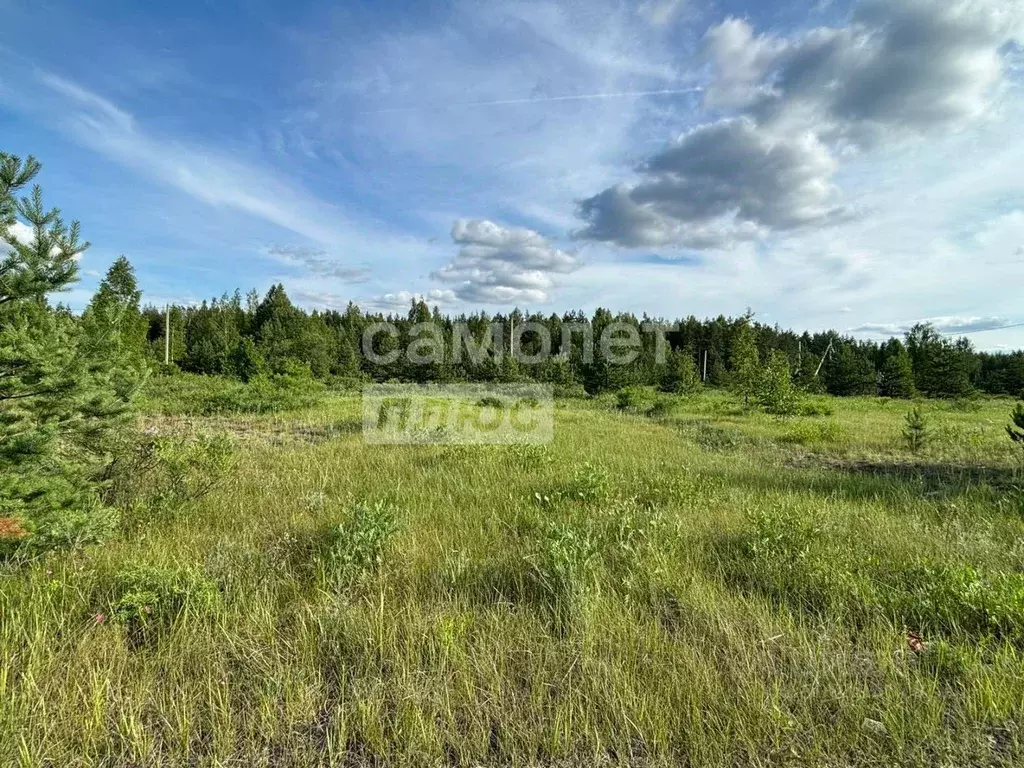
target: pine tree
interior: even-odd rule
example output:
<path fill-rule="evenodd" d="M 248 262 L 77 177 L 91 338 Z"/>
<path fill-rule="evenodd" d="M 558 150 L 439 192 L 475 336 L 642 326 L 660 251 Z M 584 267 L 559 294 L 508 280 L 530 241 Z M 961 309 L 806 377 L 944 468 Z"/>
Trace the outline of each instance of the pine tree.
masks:
<path fill-rule="evenodd" d="M 140 309 L 141 293 L 138 289 L 133 268 L 125 257 L 121 255 L 111 267 L 82 316 L 83 351 L 90 355 L 94 366 L 105 369 L 116 394 L 123 402 L 128 403 L 143 384 L 148 374 L 146 359 L 148 324 Z"/>
<path fill-rule="evenodd" d="M 701 381 L 690 349 L 685 350 L 669 350 L 666 365 L 666 369 L 661 381 L 661 387 L 665 392 L 688 393 L 700 388 Z"/>
<path fill-rule="evenodd" d="M 76 259 L 89 245 L 81 241 L 78 222 L 66 226 L 56 209 L 46 211 L 38 186 L 27 198 L 15 199 L 16 193 L 34 179 L 40 167 L 32 157 L 25 161 L 0 152 L 0 237 L 8 248 L 0 260 L 0 515 L 26 534 L 19 541 L 2 545 L 9 551 L 13 546 L 39 549 L 95 539 L 109 529 L 110 517 L 100 502 L 98 476 L 110 460 L 110 438 L 117 431 L 125 404 L 115 391 L 109 367 L 93 353 L 78 322 L 66 309 L 49 307 L 47 294 L 67 289 L 77 278 Z M 22 221 L 32 234 L 29 243 L 12 235 L 13 222 Z"/>
<path fill-rule="evenodd" d="M 903 432 L 904 441 L 909 449 L 915 454 L 920 452 L 928 442 L 930 435 L 927 419 L 917 406 L 905 415 L 905 424 Z"/>
<path fill-rule="evenodd" d="M 966 339 L 954 342 L 944 338 L 930 324 L 918 324 L 908 332 L 906 339 L 907 348 L 912 360 L 916 387 L 930 397 L 960 398 L 970 396 L 974 391 L 971 379 L 975 364 L 973 349 Z"/>
<path fill-rule="evenodd" d="M 828 393 L 838 396 L 873 396 L 877 394 L 877 375 L 873 362 L 862 349 L 852 343 L 841 342 L 835 344 L 833 353 L 827 361 L 823 369 L 824 382 Z"/>
<path fill-rule="evenodd" d="M 882 397 L 902 399 L 908 399 L 914 397 L 916 393 L 912 362 L 910 355 L 899 341 L 895 340 L 889 351 L 889 356 L 883 362 L 880 376 L 879 393 Z"/>

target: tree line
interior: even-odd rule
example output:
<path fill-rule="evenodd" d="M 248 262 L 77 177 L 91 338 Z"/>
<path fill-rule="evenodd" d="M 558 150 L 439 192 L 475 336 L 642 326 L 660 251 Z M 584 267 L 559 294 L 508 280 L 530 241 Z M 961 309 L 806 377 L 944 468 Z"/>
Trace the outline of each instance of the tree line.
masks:
<path fill-rule="evenodd" d="M 345 309 L 307 312 L 292 303 L 282 285 L 275 285 L 261 298 L 254 290 L 244 297 L 238 292 L 195 305 L 170 307 L 170 360 L 175 367 L 194 373 L 228 375 L 247 380 L 257 375 L 304 372 L 316 379 L 431 382 L 533 380 L 594 393 L 638 385 L 652 385 L 679 392 L 702 384 L 715 387 L 733 386 L 744 377 L 743 368 L 784 361 L 797 388 L 840 396 L 932 397 L 963 398 L 977 392 L 1016 396 L 1024 390 L 1024 352 L 996 354 L 977 352 L 966 338 L 951 340 L 926 323 L 915 326 L 903 337 L 880 342 L 859 340 L 833 331 L 800 333 L 759 322 L 751 313 L 738 317 L 665 319 L 597 309 L 591 316 L 579 311 L 555 314 L 513 312 L 447 315 L 415 299 L 406 313 L 365 312 L 352 302 Z M 596 340 L 611 326 L 635 328 L 641 343 L 634 361 L 618 364 Z M 164 307 L 145 307 L 150 354 L 155 361 L 164 361 L 167 321 Z M 425 363 L 396 352 L 424 342 L 419 332 L 426 323 L 448 342 Z M 515 339 L 517 356 L 509 355 L 513 328 L 543 327 L 551 345 L 550 354 L 542 357 L 540 334 L 530 330 Z M 475 358 L 455 350 L 460 331 L 485 351 Z M 652 323 L 665 328 L 666 353 L 658 357 L 656 335 L 646 332 Z M 387 323 L 396 333 L 375 335 L 368 350 L 366 332 Z M 529 365 L 518 362 L 524 355 L 543 359 Z M 504 332 L 492 338 L 490 330 L 496 326 Z"/>

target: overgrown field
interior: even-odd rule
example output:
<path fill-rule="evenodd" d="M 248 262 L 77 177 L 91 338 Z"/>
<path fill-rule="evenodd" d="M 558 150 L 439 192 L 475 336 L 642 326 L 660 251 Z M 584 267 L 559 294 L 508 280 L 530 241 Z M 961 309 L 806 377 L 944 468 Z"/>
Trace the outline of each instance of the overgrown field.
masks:
<path fill-rule="evenodd" d="M 780 418 L 750 412 L 728 395 L 710 393 L 643 404 L 626 397 L 559 402 L 554 443 L 546 447 L 368 446 L 361 440 L 359 397 L 334 395 L 308 410 L 250 416 L 152 415 L 145 424 L 160 435 L 226 434 L 237 446 L 234 468 L 210 494 L 158 515 L 143 507 L 123 522 L 121 536 L 104 545 L 8 567 L 0 580 L 0 765 L 746 765 L 1009 765 L 1024 762 L 1024 510 L 1019 492 L 1021 452 L 1005 435 L 1011 400 L 922 404 L 930 438 L 914 453 L 903 442 L 905 402 L 821 399 L 808 415 Z"/>

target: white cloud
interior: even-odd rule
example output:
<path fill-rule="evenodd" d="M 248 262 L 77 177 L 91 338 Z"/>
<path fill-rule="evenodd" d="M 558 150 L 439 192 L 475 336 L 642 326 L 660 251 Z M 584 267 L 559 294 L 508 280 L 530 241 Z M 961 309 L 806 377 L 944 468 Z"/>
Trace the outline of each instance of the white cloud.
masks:
<path fill-rule="evenodd" d="M 15 221 L 12 225 L 8 227 L 7 236 L 24 245 L 30 245 L 35 242 L 35 233 L 32 227 L 20 221 Z M 12 249 L 5 243 L 0 240 L 0 253 L 7 253 Z M 73 261 L 80 261 L 83 254 L 79 253 L 73 256 Z M 59 252 L 59 248 L 55 246 L 51 250 L 51 255 L 55 255 Z"/>
<path fill-rule="evenodd" d="M 699 250 L 718 249 L 773 233 L 836 223 L 849 217 L 851 210 L 840 202 L 832 179 L 838 169 L 837 157 L 894 139 L 960 125 L 986 112 L 1003 73 L 1003 46 L 1021 31 L 1022 4 L 1000 0 L 909 0 L 897 4 L 883 0 L 862 0 L 847 27 L 815 29 L 794 37 L 758 36 L 747 22 L 731 18 L 707 32 L 706 44 L 715 72 L 704 102 L 710 108 L 738 108 L 743 115 L 695 128 L 639 167 L 640 181 L 613 186 L 581 203 L 578 211 L 587 224 L 576 236 L 631 247 L 676 245 Z"/>
<path fill-rule="evenodd" d="M 896 4 L 887 0 L 863 0 L 855 8 L 850 25 L 838 28 L 819 28 L 795 37 L 755 36 L 748 23 L 731 18 L 708 33 L 709 52 L 718 74 L 707 94 L 710 105 L 744 106 L 762 125 L 789 124 L 810 125 L 823 136 L 867 147 L 886 139 L 889 134 L 920 133 L 974 119 L 986 111 L 1003 71 L 1002 47 L 1022 32 L 1022 7 L 1017 0 L 905 0 Z"/>
<path fill-rule="evenodd" d="M 453 225 L 451 236 L 460 249 L 451 263 L 430 275 L 433 279 L 453 286 L 454 294 L 463 301 L 489 304 L 542 303 L 549 300 L 548 291 L 555 285 L 553 275 L 570 273 L 580 266 L 577 256 L 557 248 L 537 232 L 524 228 L 504 227 L 488 220 L 458 219 Z"/>

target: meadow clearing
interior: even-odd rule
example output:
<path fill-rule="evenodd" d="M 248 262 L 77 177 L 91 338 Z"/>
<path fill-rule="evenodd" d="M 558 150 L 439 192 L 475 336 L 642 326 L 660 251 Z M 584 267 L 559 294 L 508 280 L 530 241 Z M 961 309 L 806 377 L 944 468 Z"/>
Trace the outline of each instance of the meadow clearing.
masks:
<path fill-rule="evenodd" d="M 814 400 L 820 415 L 779 418 L 748 410 L 733 395 L 711 392 L 619 407 L 615 397 L 558 401 L 554 442 L 548 446 L 365 445 L 358 395 L 335 394 L 306 409 L 265 416 L 162 416 L 154 400 L 143 425 L 179 441 L 223 433 L 234 446 L 231 466 L 211 492 L 161 515 L 145 509 L 124 518 L 120 536 L 101 546 L 48 555 L 0 574 L 0 764 L 69 766 L 546 765 L 1013 765 L 1024 761 L 1024 512 L 1017 486 L 1022 456 L 1004 433 L 1013 401 L 986 398 L 971 404 L 922 402 L 931 438 L 915 453 L 902 440 L 907 402 L 851 398 Z"/>

